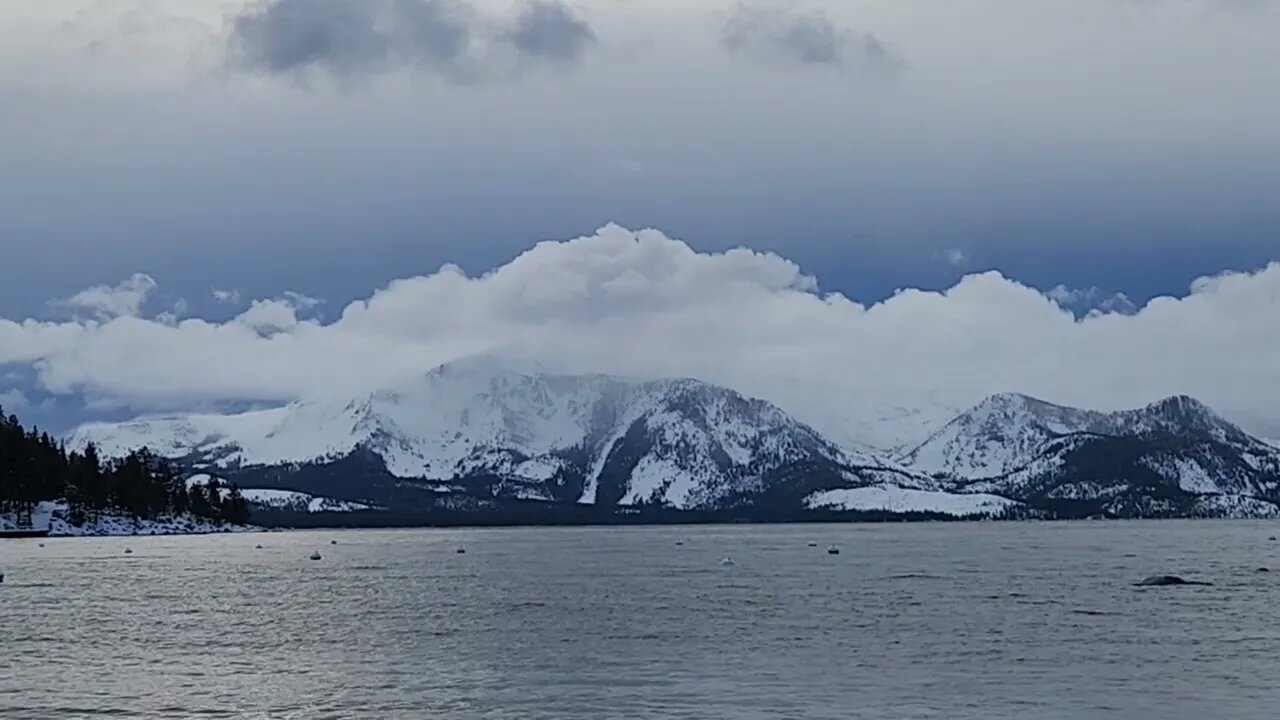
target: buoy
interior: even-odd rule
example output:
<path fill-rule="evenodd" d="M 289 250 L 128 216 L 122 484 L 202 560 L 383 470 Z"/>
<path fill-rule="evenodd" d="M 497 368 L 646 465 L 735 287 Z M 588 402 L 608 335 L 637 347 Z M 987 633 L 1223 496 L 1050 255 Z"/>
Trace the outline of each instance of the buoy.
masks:
<path fill-rule="evenodd" d="M 683 541 L 678 540 L 674 542 L 676 546 L 681 546 L 683 545 Z"/>
<path fill-rule="evenodd" d="M 38 547 L 43 548 L 45 547 L 45 545 L 44 543 L 40 543 L 39 542 Z"/>
<path fill-rule="evenodd" d="M 463 554 L 467 551 L 462 547 L 458 547 L 455 552 L 457 553 L 455 554 Z"/>
<path fill-rule="evenodd" d="M 827 553 L 833 555 L 839 554 L 840 550 L 836 546 L 832 545 L 827 549 Z"/>
<path fill-rule="evenodd" d="M 808 542 L 808 547 L 817 547 L 818 543 L 813 541 L 809 541 L 811 542 Z"/>
<path fill-rule="evenodd" d="M 337 541 L 335 540 L 331 540 L 330 543 L 332 545 L 337 545 Z"/>
<path fill-rule="evenodd" d="M 723 566 L 732 566 L 736 563 L 729 557 L 725 557 L 719 562 Z"/>
<path fill-rule="evenodd" d="M 125 548 L 124 553 L 125 554 L 132 554 L 133 552 L 131 548 Z"/>
<path fill-rule="evenodd" d="M 318 551 L 311 553 L 310 558 L 312 560 L 318 560 L 323 559 L 321 555 Z"/>
<path fill-rule="evenodd" d="M 255 549 L 263 549 L 263 545 L 259 544 L 255 546 Z"/>

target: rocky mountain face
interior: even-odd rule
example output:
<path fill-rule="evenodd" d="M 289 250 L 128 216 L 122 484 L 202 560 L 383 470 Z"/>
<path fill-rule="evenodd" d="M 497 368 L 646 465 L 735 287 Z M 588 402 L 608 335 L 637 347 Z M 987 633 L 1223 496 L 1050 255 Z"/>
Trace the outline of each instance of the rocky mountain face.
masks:
<path fill-rule="evenodd" d="M 247 487 L 286 490 L 397 509 L 467 511 L 498 507 L 665 509 L 724 512 L 757 519 L 792 519 L 812 513 L 872 511 L 1048 517 L 1109 516 L 1280 516 L 1280 448 L 1252 437 L 1190 397 L 1172 397 L 1140 409 L 1108 413 L 1059 406 L 1018 394 L 995 395 L 947 422 L 922 443 L 893 457 L 841 446 L 767 402 L 694 380 L 556 374 L 533 364 L 483 357 L 448 363 L 402 385 L 355 399 L 313 399 L 274 409 L 231 415 L 191 415 L 82 426 L 67 440 L 73 448 L 92 442 L 108 457 L 142 445 Z"/>
<path fill-rule="evenodd" d="M 307 401 L 277 409 L 232 415 L 195 415 L 82 426 L 69 440 L 73 447 L 93 442 L 108 456 L 142 445 L 250 487 L 279 488 L 379 504 L 455 505 L 481 499 L 527 500 L 614 506 L 654 506 L 701 510 L 749 507 L 765 501 L 798 512 L 812 492 L 877 482 L 917 484 L 925 479 L 892 463 L 838 447 L 767 402 L 745 398 L 732 390 L 688 379 L 642 380 L 599 375 L 565 376 L 523 363 L 476 358 L 443 365 L 413 382 L 349 402 Z"/>
<path fill-rule="evenodd" d="M 1062 407 L 1018 394 L 994 395 L 948 423 L 925 442 L 899 458 L 906 464 L 929 474 L 952 492 L 983 492 L 1007 497 L 1060 516 L 1098 515 L 1128 517 L 1215 516 L 1280 516 L 1280 454 L 1273 445 L 1251 436 L 1192 398 L 1177 395 L 1135 410 L 1106 413 Z"/>

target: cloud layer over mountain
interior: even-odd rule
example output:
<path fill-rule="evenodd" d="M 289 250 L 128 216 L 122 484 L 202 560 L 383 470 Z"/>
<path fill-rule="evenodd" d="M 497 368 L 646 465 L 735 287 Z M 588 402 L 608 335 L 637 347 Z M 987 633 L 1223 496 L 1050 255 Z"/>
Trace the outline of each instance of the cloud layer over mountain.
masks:
<path fill-rule="evenodd" d="M 116 287 L 98 287 L 55 305 L 92 310 L 66 319 L 0 319 L 0 363 L 34 371 L 44 390 L 123 403 L 140 410 L 235 401 L 279 402 L 316 394 L 348 394 L 396 382 L 439 363 L 473 353 L 496 352 L 532 357 L 558 369 L 656 376 L 692 376 L 767 397 L 824 430 L 867 409 L 938 403 L 964 405 L 997 391 L 1021 391 L 1066 404 L 1103 409 L 1135 406 L 1176 392 L 1197 396 L 1257 433 L 1275 436 L 1280 428 L 1274 389 L 1280 386 L 1280 262 L 1254 272 L 1230 272 L 1197 280 L 1183 297 L 1162 297 L 1124 312 L 1102 310 L 1079 318 L 1054 300 L 1066 290 L 1040 291 L 993 272 L 970 274 L 943 293 L 906 289 L 870 307 L 821 291 L 815 278 L 781 256 L 744 249 L 702 254 L 656 230 L 633 231 L 611 224 L 590 236 L 538 245 L 488 273 L 471 277 L 455 266 L 394 281 L 327 317 L 317 300 L 294 294 L 252 300 L 226 322 L 182 315 L 149 299 L 156 283 L 139 275 Z"/>

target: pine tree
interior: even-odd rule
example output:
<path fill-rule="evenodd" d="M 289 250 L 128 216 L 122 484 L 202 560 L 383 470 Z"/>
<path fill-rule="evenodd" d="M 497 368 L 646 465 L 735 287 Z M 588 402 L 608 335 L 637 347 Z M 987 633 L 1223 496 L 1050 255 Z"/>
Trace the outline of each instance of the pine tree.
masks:
<path fill-rule="evenodd" d="M 35 428 L 27 431 L 16 417 L 0 414 L 0 512 L 17 514 L 20 524 L 24 517 L 29 518 L 36 504 L 42 501 L 66 500 L 69 521 L 77 525 L 91 519 L 97 522 L 104 511 L 115 508 L 127 513 L 137 520 L 198 509 L 206 516 L 215 518 L 224 514 L 216 480 L 207 488 L 193 487 L 189 496 L 185 481 L 170 462 L 143 448 L 131 452 L 121 459 L 104 464 L 95 445 L 88 444 L 83 451 L 70 453 L 47 433 Z M 238 515 L 243 500 L 231 496 L 226 506 L 231 515 Z"/>
<path fill-rule="evenodd" d="M 249 516 L 249 510 L 248 503 L 242 495 L 237 485 L 233 483 L 229 485 L 228 491 L 222 502 L 222 519 L 228 523 L 240 525 L 247 523 Z"/>

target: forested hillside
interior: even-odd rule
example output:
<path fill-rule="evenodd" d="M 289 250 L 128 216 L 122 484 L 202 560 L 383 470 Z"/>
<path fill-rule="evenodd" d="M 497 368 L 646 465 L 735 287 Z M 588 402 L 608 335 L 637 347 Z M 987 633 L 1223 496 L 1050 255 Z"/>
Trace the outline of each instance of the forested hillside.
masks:
<path fill-rule="evenodd" d="M 73 526 L 95 521 L 105 514 L 119 514 L 141 520 L 179 516 L 189 514 L 216 522 L 243 524 L 248 520 L 249 508 L 235 484 L 223 486 L 217 479 L 189 486 L 173 462 L 142 449 L 133 451 L 122 457 L 103 461 L 92 443 L 77 452 L 69 452 L 57 441 L 37 428 L 26 429 L 15 415 L 6 416 L 0 408 L 0 515 L 9 516 L 17 527 L 30 526 L 31 513 L 39 503 L 46 501 L 64 502 L 67 507 L 67 519 Z"/>

